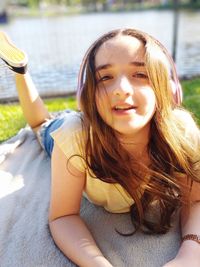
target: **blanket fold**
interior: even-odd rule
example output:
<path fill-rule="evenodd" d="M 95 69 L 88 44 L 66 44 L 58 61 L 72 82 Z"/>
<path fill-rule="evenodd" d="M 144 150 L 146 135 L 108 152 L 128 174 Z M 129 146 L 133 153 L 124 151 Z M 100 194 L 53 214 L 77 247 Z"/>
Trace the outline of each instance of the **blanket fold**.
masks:
<path fill-rule="evenodd" d="M 17 135 L 6 142 L 0 145 L 0 267 L 53 267 L 76 266 L 65 257 L 55 245 L 49 231 L 48 224 L 48 210 L 50 194 L 50 160 L 38 143 L 34 133 L 28 128 L 23 128 Z M 146 235 L 139 233 L 129 237 L 120 236 L 115 230 L 116 229 L 122 232 L 129 232 L 132 228 L 129 214 L 110 214 L 100 207 L 93 205 L 83 198 L 81 209 L 81 215 L 91 231 L 99 246 L 103 253 L 115 267 L 160 267 L 176 255 L 180 241 L 180 235 L 178 227 L 178 220 L 176 220 L 174 225 L 170 232 L 165 235 Z"/>

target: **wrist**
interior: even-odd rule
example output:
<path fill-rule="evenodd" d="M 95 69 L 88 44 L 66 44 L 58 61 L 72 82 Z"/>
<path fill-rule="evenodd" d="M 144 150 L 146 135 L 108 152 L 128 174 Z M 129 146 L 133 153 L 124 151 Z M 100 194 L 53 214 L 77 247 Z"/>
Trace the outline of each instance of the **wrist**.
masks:
<path fill-rule="evenodd" d="M 184 240 L 186 241 L 182 242 L 181 246 L 178 252 L 177 257 L 181 256 L 182 257 L 190 257 L 191 259 L 191 260 L 195 258 L 195 259 L 199 259 L 200 261 L 200 244 L 199 244 L 196 242 L 192 240 Z"/>
<path fill-rule="evenodd" d="M 192 234 L 185 234 L 187 235 L 183 236 L 182 241 L 183 242 L 187 240 L 191 240 L 198 243 L 200 246 L 200 235 Z"/>

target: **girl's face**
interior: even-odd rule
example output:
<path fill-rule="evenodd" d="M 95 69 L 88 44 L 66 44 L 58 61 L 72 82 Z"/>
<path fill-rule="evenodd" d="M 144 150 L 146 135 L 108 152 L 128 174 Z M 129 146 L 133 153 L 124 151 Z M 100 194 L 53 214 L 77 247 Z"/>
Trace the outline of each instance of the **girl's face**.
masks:
<path fill-rule="evenodd" d="M 155 112 L 156 102 L 154 91 L 150 84 L 144 62 L 145 52 L 144 44 L 136 38 L 131 36 L 125 36 L 119 35 L 103 43 L 97 52 L 95 59 L 96 77 L 97 84 L 96 97 L 96 103 L 99 114 L 106 123 L 119 133 L 119 136 L 130 139 L 130 137 L 143 142 L 149 137 L 150 122 Z"/>

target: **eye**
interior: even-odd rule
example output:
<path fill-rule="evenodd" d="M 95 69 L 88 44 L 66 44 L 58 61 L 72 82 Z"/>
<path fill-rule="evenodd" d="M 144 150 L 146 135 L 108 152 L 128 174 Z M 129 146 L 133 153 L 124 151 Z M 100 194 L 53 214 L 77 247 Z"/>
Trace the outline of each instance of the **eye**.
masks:
<path fill-rule="evenodd" d="M 141 79 L 148 79 L 148 77 L 146 73 L 144 72 L 135 72 L 133 75 L 133 77 Z"/>
<path fill-rule="evenodd" d="M 110 75 L 102 75 L 104 76 L 101 76 L 98 78 L 97 79 L 98 84 L 100 82 L 104 82 L 112 79 L 113 77 Z"/>

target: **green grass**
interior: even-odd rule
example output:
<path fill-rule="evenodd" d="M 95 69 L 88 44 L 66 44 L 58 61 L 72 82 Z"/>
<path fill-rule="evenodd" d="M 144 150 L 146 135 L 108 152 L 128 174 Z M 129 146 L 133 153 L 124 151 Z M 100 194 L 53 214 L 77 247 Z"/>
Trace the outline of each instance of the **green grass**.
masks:
<path fill-rule="evenodd" d="M 19 104 L 0 104 L 0 142 L 4 141 L 16 134 L 20 129 L 26 125 L 25 120 L 22 114 L 22 111 Z M 184 93 L 184 100 L 183 105 L 194 114 L 197 119 L 197 121 L 200 125 L 200 78 L 190 80 L 182 82 L 183 89 Z M 76 101 L 74 97 L 69 97 L 67 98 L 58 98 L 45 100 L 45 103 L 49 111 L 52 112 L 69 108 L 72 109 L 76 109 Z"/>
<path fill-rule="evenodd" d="M 200 78 L 196 78 L 196 79 L 185 81 L 182 82 L 182 85 L 184 93 L 184 99 L 183 103 L 184 107 L 191 111 L 195 116 L 198 124 L 200 125 Z"/>
<path fill-rule="evenodd" d="M 6 140 L 14 135 L 22 128 L 26 125 L 25 119 L 24 119 L 21 108 L 18 103 L 14 103 L 16 104 L 0 104 L 0 143 Z M 45 104 L 50 112 L 53 112 L 66 109 L 76 109 L 76 102 L 74 97 L 70 97 L 66 98 L 59 98 L 44 100 Z"/>

